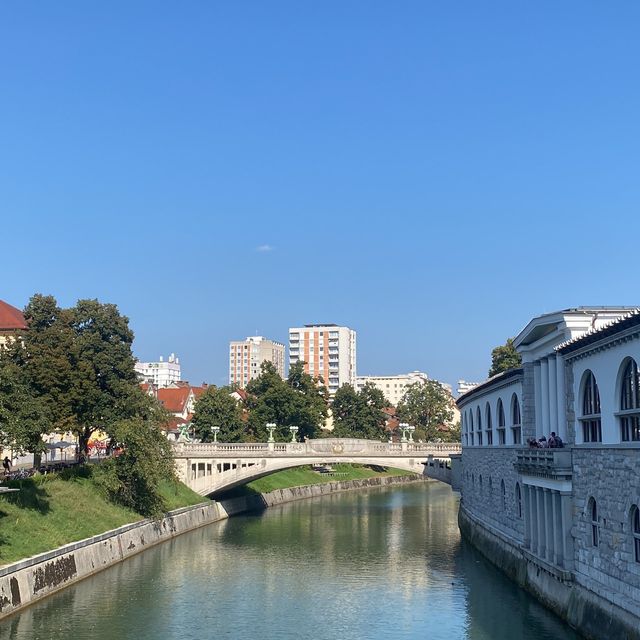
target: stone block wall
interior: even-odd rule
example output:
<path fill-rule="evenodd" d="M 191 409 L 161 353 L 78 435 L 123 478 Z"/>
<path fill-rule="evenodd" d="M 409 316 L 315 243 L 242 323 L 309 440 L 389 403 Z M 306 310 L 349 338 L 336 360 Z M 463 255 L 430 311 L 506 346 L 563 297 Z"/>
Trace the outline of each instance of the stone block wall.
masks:
<path fill-rule="evenodd" d="M 573 491 L 574 499 L 573 530 L 575 557 L 575 580 L 592 591 L 635 615 L 640 617 L 640 563 L 635 560 L 632 526 L 630 515 L 632 505 L 640 505 L 640 449 L 631 447 L 580 447 L 573 449 Z M 589 510 L 589 500 L 592 496 L 596 500 L 598 515 L 598 546 L 593 546 L 591 514 Z"/>
<path fill-rule="evenodd" d="M 520 475 L 513 469 L 516 459 L 517 447 L 465 447 L 462 456 L 462 501 L 466 509 L 477 519 L 489 525 L 507 537 L 521 543 L 524 536 L 524 521 L 518 514 L 518 508 L 516 498 L 516 483 L 520 483 L 521 493 L 523 497 Z M 502 480 L 505 486 L 504 503 L 501 488 Z M 482 477 L 482 486 L 480 486 L 480 477 Z"/>

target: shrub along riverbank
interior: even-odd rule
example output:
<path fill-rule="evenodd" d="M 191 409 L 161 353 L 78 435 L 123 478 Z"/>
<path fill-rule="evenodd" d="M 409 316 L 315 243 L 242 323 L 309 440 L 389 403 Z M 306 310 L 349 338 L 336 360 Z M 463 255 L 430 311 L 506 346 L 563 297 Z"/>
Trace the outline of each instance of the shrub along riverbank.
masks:
<path fill-rule="evenodd" d="M 81 467 L 44 475 L 37 475 L 28 479 L 8 482 L 6 486 L 21 489 L 17 492 L 5 494 L 0 497 L 0 566 L 86 538 L 132 522 L 142 520 L 143 516 L 131 509 L 119 505 L 108 499 L 105 489 L 94 479 L 92 467 Z M 181 483 L 164 481 L 159 488 L 166 511 L 200 503 L 206 500 Z"/>

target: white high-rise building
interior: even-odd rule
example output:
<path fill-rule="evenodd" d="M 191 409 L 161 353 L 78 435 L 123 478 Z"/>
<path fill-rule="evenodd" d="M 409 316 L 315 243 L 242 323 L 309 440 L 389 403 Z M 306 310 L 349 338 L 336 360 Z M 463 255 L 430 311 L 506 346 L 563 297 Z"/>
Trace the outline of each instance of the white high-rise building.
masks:
<path fill-rule="evenodd" d="M 259 336 L 252 336 L 243 341 L 231 341 L 229 353 L 229 384 L 236 384 L 243 389 L 251 380 L 259 376 L 261 372 L 261 364 L 266 361 L 272 362 L 280 376 L 284 378 L 285 352 L 284 344 Z"/>
<path fill-rule="evenodd" d="M 303 327 L 289 329 L 289 366 L 299 361 L 305 361 L 305 371 L 311 375 L 322 377 L 332 396 L 342 384 L 348 383 L 355 387 L 356 383 L 356 332 L 352 329 L 334 324 L 310 324 Z"/>
<path fill-rule="evenodd" d="M 159 388 L 165 388 L 176 382 L 181 381 L 181 369 L 179 359 L 172 353 L 166 362 L 161 355 L 158 362 L 135 362 L 135 369 L 142 381 L 156 385 Z"/>
<path fill-rule="evenodd" d="M 368 382 L 381 391 L 391 406 L 396 407 L 401 400 L 408 386 L 418 383 L 424 383 L 430 379 L 427 374 L 419 371 L 416 371 L 406 374 L 387 376 L 357 376 L 357 390 L 360 391 Z"/>

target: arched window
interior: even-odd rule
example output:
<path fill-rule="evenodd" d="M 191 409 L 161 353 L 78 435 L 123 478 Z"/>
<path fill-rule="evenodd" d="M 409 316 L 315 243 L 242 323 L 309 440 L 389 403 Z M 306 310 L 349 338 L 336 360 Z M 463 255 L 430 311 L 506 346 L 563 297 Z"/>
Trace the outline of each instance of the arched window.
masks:
<path fill-rule="evenodd" d="M 483 445 L 482 422 L 480 407 L 477 407 L 476 416 L 476 422 L 477 420 L 476 427 L 477 431 L 478 445 Z"/>
<path fill-rule="evenodd" d="M 488 401 L 485 408 L 486 422 L 486 441 L 487 445 L 493 445 L 493 437 L 492 422 L 491 409 Z"/>
<path fill-rule="evenodd" d="M 498 399 L 497 406 L 497 421 L 498 443 L 500 445 L 506 445 L 505 426 L 505 417 L 503 404 L 501 399 Z"/>
<path fill-rule="evenodd" d="M 517 512 L 518 518 L 522 518 L 522 502 L 521 489 L 519 483 L 516 483 L 515 491 L 516 505 Z"/>
<path fill-rule="evenodd" d="M 468 414 L 469 418 L 469 425 L 470 437 L 471 445 L 474 445 L 474 437 L 475 439 L 474 432 L 473 433 L 474 427 L 473 414 L 472 410 L 469 410 Z"/>
<path fill-rule="evenodd" d="M 633 505 L 631 509 L 631 528 L 633 537 L 634 547 L 634 557 L 636 562 L 640 563 L 640 510 L 637 505 Z"/>
<path fill-rule="evenodd" d="M 592 496 L 588 503 L 588 515 L 590 519 L 591 533 L 591 540 L 593 548 L 599 546 L 599 527 L 597 505 L 595 500 Z"/>
<path fill-rule="evenodd" d="M 582 414 L 580 421 L 582 428 L 583 442 L 602 442 L 602 437 L 601 420 L 600 399 L 598 387 L 595 377 L 591 371 L 587 371 L 584 379 L 582 399 Z"/>
<path fill-rule="evenodd" d="M 472 487 L 476 488 L 475 487 L 475 477 L 473 473 L 471 475 L 471 479 Z"/>
<path fill-rule="evenodd" d="M 503 513 L 506 509 L 506 492 L 504 480 L 503 478 L 501 481 L 501 497 L 502 507 Z"/>
<path fill-rule="evenodd" d="M 489 494 L 491 497 L 492 493 L 493 487 L 492 481 L 492 478 L 493 477 L 489 476 L 488 485 Z"/>
<path fill-rule="evenodd" d="M 512 396 L 511 409 L 511 428 L 513 440 L 513 444 L 521 444 L 521 417 L 520 406 L 518 398 L 515 392 Z"/>
<path fill-rule="evenodd" d="M 479 492 L 481 496 L 483 492 L 483 479 L 482 475 L 479 475 Z"/>
<path fill-rule="evenodd" d="M 622 375 L 621 384 L 620 410 L 619 414 L 622 441 L 640 441 L 640 373 L 636 361 L 631 358 L 626 361 Z"/>

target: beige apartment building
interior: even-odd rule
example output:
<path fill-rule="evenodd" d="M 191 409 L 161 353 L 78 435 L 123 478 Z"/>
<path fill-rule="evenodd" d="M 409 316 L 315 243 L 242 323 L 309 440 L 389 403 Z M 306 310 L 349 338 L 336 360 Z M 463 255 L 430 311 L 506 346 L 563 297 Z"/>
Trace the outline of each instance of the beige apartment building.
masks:
<path fill-rule="evenodd" d="M 357 390 L 360 391 L 367 383 L 371 384 L 382 392 L 391 406 L 396 407 L 401 400 L 406 390 L 410 385 L 418 383 L 424 383 L 430 379 L 427 374 L 419 371 L 415 371 L 405 374 L 386 376 L 357 376 Z"/>
<path fill-rule="evenodd" d="M 309 324 L 302 327 L 289 329 L 289 366 L 299 361 L 305 361 L 305 371 L 311 375 L 322 377 L 332 396 L 342 384 L 348 383 L 355 387 L 356 383 L 356 332 L 350 328 L 333 324 Z"/>
<path fill-rule="evenodd" d="M 269 361 L 273 363 L 279 375 L 284 378 L 285 344 L 270 340 L 262 336 L 252 336 L 243 341 L 231 341 L 229 352 L 229 384 L 236 384 L 241 388 L 245 388 L 250 381 L 260 375 L 262 362 Z"/>

